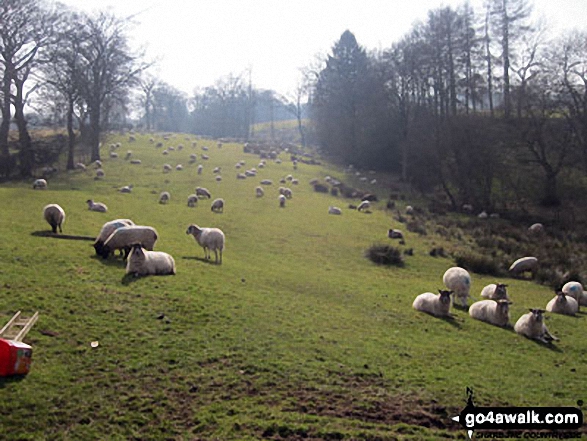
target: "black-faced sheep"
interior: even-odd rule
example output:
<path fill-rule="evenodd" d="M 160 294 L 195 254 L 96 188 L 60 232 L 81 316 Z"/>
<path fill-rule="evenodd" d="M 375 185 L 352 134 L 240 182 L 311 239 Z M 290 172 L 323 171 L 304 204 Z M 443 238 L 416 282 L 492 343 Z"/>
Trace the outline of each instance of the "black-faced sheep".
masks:
<path fill-rule="evenodd" d="M 520 317 L 514 326 L 515 332 L 528 338 L 537 340 L 543 343 L 548 344 L 554 340 L 558 341 L 559 339 L 551 334 L 544 323 L 544 318 L 543 313 L 546 311 L 539 309 L 530 309 L 530 312 L 525 314 Z"/>
<path fill-rule="evenodd" d="M 62 233 L 62 225 L 65 219 L 65 213 L 62 207 L 57 204 L 48 204 L 43 209 L 43 213 L 44 219 L 48 222 L 52 229 L 52 233 L 57 233 L 57 228 L 59 228 L 59 232 Z"/>
<path fill-rule="evenodd" d="M 103 247 L 106 240 L 111 236 L 113 232 L 120 228 L 128 226 L 133 226 L 135 225 L 133 221 L 129 219 L 116 219 L 105 223 L 102 227 L 93 245 L 97 255 L 102 255 Z"/>
<path fill-rule="evenodd" d="M 566 294 L 560 290 L 553 299 L 550 300 L 546 306 L 546 311 L 561 314 L 574 316 L 579 310 L 579 304 L 573 297 L 565 295 Z"/>
<path fill-rule="evenodd" d="M 467 308 L 467 300 L 470 296 L 471 280 L 469 273 L 465 269 L 458 267 L 451 267 L 443 274 L 443 282 L 448 289 L 454 292 L 453 301 L 453 307 L 456 303 L 456 300 L 459 300 L 463 308 Z"/>
<path fill-rule="evenodd" d="M 176 273 L 175 262 L 172 256 L 164 252 L 150 251 L 146 250 L 139 244 L 133 244 L 127 261 L 126 274 L 136 276 L 134 277 L 150 275 L 173 275 Z"/>
<path fill-rule="evenodd" d="M 499 300 L 484 300 L 473 303 L 469 308 L 469 314 L 472 318 L 502 327 L 510 326 L 509 319 L 509 306 L 511 302 L 505 299 Z"/>
<path fill-rule="evenodd" d="M 91 199 L 89 199 L 85 202 L 88 204 L 88 209 L 91 211 L 106 213 L 108 210 L 107 206 L 103 203 L 99 202 L 95 202 Z"/>
<path fill-rule="evenodd" d="M 211 211 L 216 213 L 220 213 L 223 212 L 224 204 L 224 199 L 220 198 L 218 198 L 214 200 L 211 205 Z"/>
<path fill-rule="evenodd" d="M 481 297 L 488 299 L 494 300 L 498 300 L 503 299 L 509 300 L 509 297 L 507 293 L 507 285 L 499 283 L 497 284 L 490 284 L 484 287 L 481 292 Z"/>
<path fill-rule="evenodd" d="M 150 251 L 153 250 L 156 241 L 158 237 L 158 233 L 153 227 L 147 226 L 138 226 L 134 225 L 117 228 L 106 240 L 102 248 L 101 256 L 105 259 L 116 250 L 123 250 L 125 259 L 134 244 L 139 244 Z"/>
<path fill-rule="evenodd" d="M 449 311 L 451 302 L 450 297 L 453 291 L 439 290 L 439 295 L 428 292 L 418 295 L 413 302 L 413 308 L 419 311 L 425 312 L 437 317 L 450 317 Z"/>

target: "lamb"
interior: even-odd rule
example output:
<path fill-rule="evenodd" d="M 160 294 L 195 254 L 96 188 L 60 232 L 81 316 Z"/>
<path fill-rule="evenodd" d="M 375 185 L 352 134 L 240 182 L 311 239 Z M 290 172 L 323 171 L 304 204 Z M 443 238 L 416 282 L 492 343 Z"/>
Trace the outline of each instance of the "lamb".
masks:
<path fill-rule="evenodd" d="M 136 276 L 134 277 L 149 275 L 174 275 L 176 272 L 175 262 L 172 256 L 164 252 L 150 251 L 146 250 L 139 244 L 133 244 L 131 251 L 127 260 L 126 274 Z"/>
<path fill-rule="evenodd" d="M 584 292 L 582 284 L 578 282 L 574 281 L 570 281 L 565 284 L 562 288 L 562 292 L 569 296 L 573 298 L 578 302 L 579 306 L 587 306 L 587 293 Z"/>
<path fill-rule="evenodd" d="M 521 316 L 515 324 L 514 327 L 515 332 L 528 338 L 536 340 L 546 344 L 550 344 L 554 340 L 558 341 L 559 339 L 552 335 L 550 333 L 544 322 L 543 313 L 546 311 L 539 309 L 533 309 L 528 313 Z"/>
<path fill-rule="evenodd" d="M 59 228 L 59 232 L 62 233 L 62 225 L 65 219 L 65 213 L 62 207 L 57 204 L 48 204 L 43 209 L 43 213 L 44 219 L 48 222 L 52 229 L 52 233 L 57 233 L 57 228 Z"/>
<path fill-rule="evenodd" d="M 188 196 L 187 202 L 187 206 L 190 207 L 195 207 L 197 204 L 198 200 L 198 196 L 196 194 L 192 194 Z"/>
<path fill-rule="evenodd" d="M 286 201 L 286 197 L 283 195 L 279 195 L 278 200 L 279 198 L 279 204 L 280 208 L 284 208 L 285 206 Z"/>
<path fill-rule="evenodd" d="M 492 300 L 498 300 L 502 299 L 509 300 L 509 297 L 507 293 L 507 285 L 499 283 L 497 284 L 490 284 L 484 287 L 481 292 L 481 297 Z"/>
<path fill-rule="evenodd" d="M 579 305 L 576 299 L 570 296 L 566 296 L 564 292 L 559 291 L 554 298 L 549 301 L 546 307 L 546 311 L 559 314 L 570 315 L 574 316 L 579 310 Z"/>
<path fill-rule="evenodd" d="M 509 314 L 509 305 L 512 303 L 505 299 L 498 300 L 484 300 L 473 303 L 469 309 L 469 314 L 472 318 L 492 324 L 496 326 L 503 327 L 512 326 L 509 322 L 510 319 Z"/>
<path fill-rule="evenodd" d="M 115 220 L 107 222 L 103 225 L 93 245 L 97 255 L 102 255 L 103 247 L 105 242 L 110 236 L 113 232 L 122 227 L 135 225 L 133 221 L 129 219 L 115 219 Z"/>
<path fill-rule="evenodd" d="M 363 201 L 358 205 L 357 210 L 360 211 L 365 211 L 369 209 L 370 207 L 371 206 L 369 201 Z"/>
<path fill-rule="evenodd" d="M 467 305 L 467 300 L 470 295 L 471 278 L 469 274 L 465 269 L 458 267 L 451 267 L 443 274 L 443 282 L 447 288 L 454 293 L 453 300 L 453 307 L 455 304 L 457 299 L 460 300 L 461 306 L 466 309 Z"/>
<path fill-rule="evenodd" d="M 170 193 L 166 191 L 164 191 L 160 194 L 159 199 L 159 203 L 162 204 L 166 204 L 170 199 Z"/>
<path fill-rule="evenodd" d="M 197 187 L 195 190 L 195 192 L 198 197 L 204 197 L 210 199 L 211 197 L 211 193 L 205 188 L 201 187 Z"/>
<path fill-rule="evenodd" d="M 100 255 L 106 260 L 110 254 L 116 250 L 123 250 L 125 259 L 128 254 L 132 245 L 139 244 L 148 250 L 152 251 L 158 237 L 158 233 L 153 227 L 147 226 L 142 226 L 132 225 L 118 228 L 105 240 Z"/>
<path fill-rule="evenodd" d="M 85 202 L 88 204 L 88 209 L 91 211 L 106 213 L 108 209 L 107 206 L 103 203 L 99 202 L 95 202 L 91 199 L 89 199 Z"/>
<path fill-rule="evenodd" d="M 418 295 L 413 302 L 413 308 L 419 311 L 425 312 L 437 317 L 450 317 L 449 308 L 450 310 L 450 296 L 453 291 L 440 290 L 438 295 L 428 292 Z"/>
<path fill-rule="evenodd" d="M 218 213 L 223 212 L 224 204 L 224 199 L 220 198 L 218 198 L 214 200 L 211 205 L 211 211 Z"/>
<path fill-rule="evenodd" d="M 533 276 L 538 267 L 538 261 L 536 257 L 529 256 L 518 259 L 512 263 L 508 271 L 514 275 L 518 276 L 527 271 L 531 271 Z"/>
<path fill-rule="evenodd" d="M 222 255 L 225 244 L 225 235 L 219 228 L 201 228 L 194 224 L 190 224 L 185 233 L 193 235 L 198 244 L 204 249 L 206 259 L 210 260 L 210 250 L 215 251 L 215 263 L 220 264 L 222 263 Z"/>
<path fill-rule="evenodd" d="M 338 207 L 330 206 L 328 212 L 330 214 L 336 215 L 340 215 L 342 214 L 342 210 Z"/>
<path fill-rule="evenodd" d="M 262 197 L 264 196 L 264 192 L 263 188 L 258 186 L 258 187 L 255 188 L 256 196 L 257 198 Z"/>
<path fill-rule="evenodd" d="M 33 189 L 38 189 L 42 190 L 47 189 L 47 181 L 44 179 L 36 179 L 33 184 Z"/>

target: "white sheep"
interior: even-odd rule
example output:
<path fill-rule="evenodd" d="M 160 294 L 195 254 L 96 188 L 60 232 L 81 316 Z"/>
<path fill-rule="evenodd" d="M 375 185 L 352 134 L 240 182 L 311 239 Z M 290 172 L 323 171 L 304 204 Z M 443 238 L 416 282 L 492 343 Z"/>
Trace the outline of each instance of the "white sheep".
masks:
<path fill-rule="evenodd" d="M 100 179 L 104 177 L 105 175 L 105 173 L 103 169 L 100 168 L 96 170 L 96 174 L 95 179 Z"/>
<path fill-rule="evenodd" d="M 515 332 L 528 338 L 537 340 L 543 343 L 548 344 L 554 340 L 558 341 L 559 339 L 551 334 L 544 323 L 544 318 L 543 313 L 546 311 L 539 309 L 530 309 L 530 312 L 521 316 L 515 324 L 514 327 Z"/>
<path fill-rule="evenodd" d="M 471 278 L 469 274 L 465 269 L 458 267 L 451 267 L 443 274 L 443 282 L 448 289 L 454 292 L 453 301 L 453 307 L 456 303 L 457 299 L 459 300 L 463 308 L 467 308 L 467 300 L 470 296 Z"/>
<path fill-rule="evenodd" d="M 166 173 L 171 171 L 172 170 L 172 166 L 169 164 L 165 163 L 163 166 L 163 171 Z"/>
<path fill-rule="evenodd" d="M 98 169 L 102 167 L 102 162 L 99 160 L 95 160 L 93 163 L 96 169 Z"/>
<path fill-rule="evenodd" d="M 364 211 L 368 210 L 371 206 L 370 202 L 365 200 L 360 203 L 357 208 L 358 211 Z"/>
<path fill-rule="evenodd" d="M 208 189 L 201 187 L 197 187 L 195 190 L 195 194 L 199 197 L 204 197 L 209 199 L 211 198 L 211 194 L 208 190 Z"/>
<path fill-rule="evenodd" d="M 215 176 L 216 183 L 217 182 L 221 182 L 222 180 L 222 176 L 220 175 L 219 175 Z"/>
<path fill-rule="evenodd" d="M 342 210 L 338 207 L 330 206 L 328 210 L 328 214 L 339 215 L 343 214 L 342 213 Z"/>
<path fill-rule="evenodd" d="M 190 207 L 195 207 L 197 204 L 198 200 L 198 196 L 195 194 L 190 194 L 188 197 L 187 202 L 187 206 Z"/>
<path fill-rule="evenodd" d="M 198 165 L 197 170 L 197 174 L 200 175 L 202 174 L 203 169 L 203 165 L 199 164 L 201 165 Z"/>
<path fill-rule="evenodd" d="M 118 153 L 112 151 L 109 153 L 109 157 L 112 159 L 115 159 L 119 157 Z"/>
<path fill-rule="evenodd" d="M 177 172 L 178 171 L 182 171 L 183 169 L 183 165 L 181 164 L 177 164 L 175 168 Z"/>
<path fill-rule="evenodd" d="M 237 180 L 245 180 L 247 177 L 247 175 L 242 173 L 238 173 L 236 176 Z"/>
<path fill-rule="evenodd" d="M 46 180 L 44 179 L 36 179 L 33 183 L 33 189 L 38 189 L 42 190 L 47 189 L 47 187 L 48 185 Z"/>
<path fill-rule="evenodd" d="M 221 173 L 221 167 L 218 166 L 214 168 L 212 172 L 213 174 L 217 174 Z"/>
<path fill-rule="evenodd" d="M 194 224 L 190 224 L 185 233 L 193 235 L 198 244 L 204 249 L 206 259 L 210 260 L 210 251 L 215 251 L 215 261 L 218 265 L 222 263 L 222 255 L 225 245 L 225 235 L 219 228 L 201 228 Z"/>
<path fill-rule="evenodd" d="M 89 199 L 85 202 L 88 204 L 88 209 L 91 211 L 106 213 L 108 210 L 107 206 L 103 203 L 99 202 L 95 202 L 91 199 Z"/>
<path fill-rule="evenodd" d="M 223 212 L 224 204 L 224 199 L 220 198 L 218 198 L 214 200 L 211 205 L 211 211 L 214 212 L 218 213 Z"/>
<path fill-rule="evenodd" d="M 205 154 L 202 154 L 201 156 L 202 160 L 208 160 L 209 158 L 209 156 Z"/>
<path fill-rule="evenodd" d="M 469 314 L 472 318 L 492 324 L 496 326 L 504 327 L 511 326 L 509 322 L 510 318 L 509 313 L 509 306 L 511 302 L 505 299 L 495 300 L 484 300 L 473 303 L 469 308 Z"/>
<path fill-rule="evenodd" d="M 571 297 L 575 299 L 579 304 L 579 306 L 587 306 L 587 293 L 584 292 L 582 284 L 578 282 L 574 281 L 570 281 L 565 284 L 562 288 L 562 292 Z"/>
<path fill-rule="evenodd" d="M 413 308 L 419 311 L 425 312 L 437 317 L 450 317 L 450 296 L 453 291 L 439 290 L 439 294 L 435 294 L 428 292 L 418 295 L 413 302 Z"/>
<path fill-rule="evenodd" d="M 101 255 L 105 260 L 112 253 L 117 250 L 123 250 L 126 258 L 132 245 L 136 244 L 140 244 L 149 251 L 153 250 L 155 244 L 158 237 L 158 233 L 153 227 L 147 226 L 142 226 L 132 225 L 118 228 L 106 239 L 103 245 Z"/>
<path fill-rule="evenodd" d="M 86 165 L 82 163 L 76 163 L 75 165 L 75 169 L 83 171 L 86 171 L 87 169 Z"/>
<path fill-rule="evenodd" d="M 43 209 L 43 213 L 44 219 L 48 222 L 52 229 L 52 233 L 57 233 L 57 228 L 59 228 L 59 232 L 62 233 L 62 225 L 65 219 L 65 213 L 62 207 L 57 204 L 48 204 Z"/>
<path fill-rule="evenodd" d="M 102 227 L 93 245 L 97 255 L 102 255 L 102 252 L 105 241 L 108 239 L 113 232 L 122 227 L 131 226 L 135 225 L 133 221 L 129 219 L 116 219 L 105 223 Z"/>
<path fill-rule="evenodd" d="M 282 195 L 284 196 L 288 199 L 292 199 L 293 197 L 293 193 L 291 189 L 289 188 L 284 188 Z"/>
<path fill-rule="evenodd" d="M 166 191 L 162 191 L 159 197 L 159 203 L 162 204 L 166 204 L 170 199 L 170 193 Z"/>
<path fill-rule="evenodd" d="M 409 215 L 413 215 L 414 214 L 414 210 L 413 206 L 409 205 L 405 207 L 405 213 Z"/>
<path fill-rule="evenodd" d="M 123 159 L 127 160 L 130 159 L 132 155 L 132 151 L 130 150 L 129 149 L 126 153 L 125 158 Z"/>
<path fill-rule="evenodd" d="M 544 227 L 542 223 L 534 223 L 528 228 L 528 232 L 532 234 L 536 234 L 536 235 L 540 234 L 544 232 Z"/>
<path fill-rule="evenodd" d="M 514 275 L 518 276 L 525 272 L 530 271 L 534 274 L 538 267 L 538 260 L 536 257 L 526 256 L 528 257 L 523 257 L 513 262 L 508 271 Z"/>
<path fill-rule="evenodd" d="M 481 292 L 481 297 L 492 300 L 498 300 L 502 299 L 509 300 L 509 297 L 507 293 L 507 285 L 499 283 L 497 284 L 490 284 L 484 287 Z"/>
<path fill-rule="evenodd" d="M 164 252 L 150 251 L 146 250 L 139 244 L 134 244 L 127 259 L 126 274 L 136 276 L 134 277 L 150 275 L 173 275 L 176 273 L 175 262 L 172 256 Z"/>
<path fill-rule="evenodd" d="M 131 193 L 133 186 L 134 185 L 126 185 L 128 186 L 124 186 L 118 189 L 119 192 L 124 193 Z"/>
<path fill-rule="evenodd" d="M 280 208 L 284 208 L 285 206 L 286 201 L 286 197 L 283 195 L 279 195 L 278 200 L 279 198 L 279 204 Z"/>
<path fill-rule="evenodd" d="M 577 301 L 573 297 L 565 295 L 565 293 L 561 291 L 556 294 L 554 298 L 549 301 L 546 307 L 546 311 L 559 314 L 570 315 L 574 316 L 579 310 L 579 305 Z"/>
<path fill-rule="evenodd" d="M 265 179 L 260 182 L 261 185 L 271 185 L 273 184 L 272 180 L 266 179 Z"/>
<path fill-rule="evenodd" d="M 262 197 L 264 196 L 264 192 L 263 188 L 258 186 L 258 187 L 255 188 L 256 196 L 257 198 Z"/>

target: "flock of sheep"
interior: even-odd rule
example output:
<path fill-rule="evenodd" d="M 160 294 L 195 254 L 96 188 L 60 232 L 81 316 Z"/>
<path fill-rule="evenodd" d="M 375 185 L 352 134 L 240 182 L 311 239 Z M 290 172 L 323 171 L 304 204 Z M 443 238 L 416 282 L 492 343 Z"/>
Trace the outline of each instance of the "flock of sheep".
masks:
<path fill-rule="evenodd" d="M 545 309 L 532 308 L 518 319 L 513 327 L 515 332 L 526 337 L 545 343 L 549 343 L 559 339 L 550 333 L 544 322 L 544 311 L 573 316 L 579 312 L 580 306 L 587 306 L 587 293 L 583 291 L 583 286 L 578 282 L 571 281 L 565 284 L 559 292 L 548 303 Z M 452 305 L 455 306 L 458 300 L 460 308 L 467 308 L 467 300 L 470 296 L 471 280 L 470 274 L 464 269 L 459 267 L 452 267 L 447 270 L 443 276 L 443 282 L 448 290 L 439 290 L 439 294 L 434 294 L 429 292 L 418 295 L 413 302 L 413 308 L 437 317 L 451 318 L 450 310 L 452 294 Z M 473 303 L 468 309 L 469 315 L 473 318 L 500 327 L 511 327 L 509 309 L 511 303 L 506 284 L 497 283 L 485 286 L 480 293 L 484 299 Z"/>

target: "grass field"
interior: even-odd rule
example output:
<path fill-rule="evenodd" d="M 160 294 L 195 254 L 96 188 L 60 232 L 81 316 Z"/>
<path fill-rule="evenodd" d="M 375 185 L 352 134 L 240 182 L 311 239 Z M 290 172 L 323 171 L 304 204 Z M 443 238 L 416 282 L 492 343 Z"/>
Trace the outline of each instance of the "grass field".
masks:
<path fill-rule="evenodd" d="M 453 260 L 428 256 L 432 246 L 452 246 L 430 232 L 424 236 L 406 232 L 406 246 L 414 250 L 403 268 L 377 266 L 363 256 L 372 243 L 388 243 L 387 228 L 402 228 L 378 202 L 370 215 L 346 209 L 349 201 L 313 192 L 309 179 L 333 174 L 358 185 L 334 167 L 303 165 L 295 172 L 284 153 L 282 165 L 269 162 L 256 178 L 237 180 L 234 164 L 243 158 L 247 168 L 256 167 L 260 158 L 242 152 L 242 146 L 198 140 L 198 146 L 178 134 L 164 145 L 186 147 L 165 156 L 141 134 L 133 145 L 115 136 L 109 142 L 122 142 L 121 157 L 128 148 L 142 163 L 135 166 L 121 158 L 109 160 L 107 147 L 102 151 L 105 179 L 94 181 L 94 169 L 59 174 L 49 180 L 49 190 L 33 191 L 29 182 L 4 184 L 0 188 L 0 326 L 19 309 L 26 315 L 38 310 L 41 318 L 24 341 L 34 348 L 32 371 L 24 378 L 0 379 L 0 438 L 11 440 L 156 440 L 353 439 L 376 440 L 464 439 L 467 434 L 449 419 L 464 407 L 467 387 L 474 389 L 477 405 L 576 406 L 577 400 L 587 400 L 585 317 L 550 316 L 546 323 L 561 340 L 551 348 L 520 337 L 513 332 L 472 320 L 464 310 L 454 310 L 455 320 L 441 320 L 412 310 L 414 296 L 442 288 L 442 276 Z M 96 236 L 105 221 L 124 217 L 156 228 L 160 236 L 155 248 L 175 256 L 177 275 L 128 279 L 121 259 L 97 259 L 90 242 L 47 237 L 48 224 L 42 218 L 42 207 L 49 203 L 59 203 L 67 213 L 63 234 Z M 207 263 L 202 249 L 184 232 L 190 223 L 221 228 L 228 237 L 222 266 Z M 512 323 L 530 307 L 544 307 L 552 295 L 551 290 L 528 281 L 507 279 L 512 300 Z M 213 214 L 206 199 L 189 209 L 185 202 L 197 185 L 226 200 L 224 214 Z M 284 209 L 277 208 L 278 179 L 292 173 L 300 182 Z M 474 298 L 493 279 L 472 274 Z M 254 189 L 262 178 L 274 180 L 263 198 L 256 198 Z M 107 214 L 87 211 L 86 199 L 107 203 Z M 163 164 L 184 164 L 184 170 L 163 173 Z M 167 206 L 156 203 L 162 190 L 172 193 Z M 343 216 L 327 215 L 329 204 L 343 207 Z M 222 166 L 222 182 L 215 182 L 212 168 Z M 209 161 L 200 161 L 203 145 L 210 146 Z M 132 194 L 118 193 L 118 187 L 134 184 Z M 373 186 L 368 189 L 386 197 L 388 189 Z M 190 152 L 199 155 L 197 164 L 188 165 Z M 204 164 L 203 175 L 195 174 L 198 163 Z"/>

